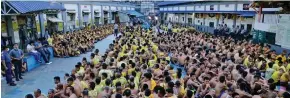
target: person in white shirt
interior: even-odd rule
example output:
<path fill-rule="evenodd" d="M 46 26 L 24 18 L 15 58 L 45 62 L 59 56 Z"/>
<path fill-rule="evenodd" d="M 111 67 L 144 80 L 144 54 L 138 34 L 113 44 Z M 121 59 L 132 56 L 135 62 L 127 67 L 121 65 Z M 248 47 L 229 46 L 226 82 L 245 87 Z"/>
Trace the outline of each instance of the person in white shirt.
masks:
<path fill-rule="evenodd" d="M 31 41 L 27 46 L 27 48 L 28 54 L 34 56 L 35 60 L 39 62 L 41 62 L 40 57 L 41 54 L 35 50 L 34 43 L 34 41 Z"/>
<path fill-rule="evenodd" d="M 129 29 L 129 22 L 126 22 L 126 30 L 128 33 Z"/>
<path fill-rule="evenodd" d="M 117 38 L 118 32 L 118 24 L 116 22 L 114 25 L 114 34 Z"/>
<path fill-rule="evenodd" d="M 170 21 L 168 24 L 168 34 L 171 34 L 172 32 L 172 25 Z"/>

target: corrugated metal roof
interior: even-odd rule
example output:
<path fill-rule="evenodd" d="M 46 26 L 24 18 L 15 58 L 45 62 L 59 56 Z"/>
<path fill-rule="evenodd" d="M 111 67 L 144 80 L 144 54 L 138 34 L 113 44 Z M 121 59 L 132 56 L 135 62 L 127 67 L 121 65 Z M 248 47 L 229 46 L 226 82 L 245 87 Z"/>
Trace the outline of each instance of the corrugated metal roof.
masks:
<path fill-rule="evenodd" d="M 23 13 L 33 12 L 37 11 L 48 10 L 65 10 L 65 9 L 60 3 L 56 2 L 39 1 L 38 1 L 7 1 L 10 5 L 14 7 L 18 12 Z"/>

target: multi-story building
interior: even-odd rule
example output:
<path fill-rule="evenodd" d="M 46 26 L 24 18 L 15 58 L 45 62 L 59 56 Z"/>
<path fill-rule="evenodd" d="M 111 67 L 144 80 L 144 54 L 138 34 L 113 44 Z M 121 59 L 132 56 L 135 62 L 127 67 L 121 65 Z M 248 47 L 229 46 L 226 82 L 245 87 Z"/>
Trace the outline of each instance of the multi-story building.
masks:
<path fill-rule="evenodd" d="M 24 41 L 28 39 L 33 40 L 37 38 L 42 37 L 48 32 L 51 33 L 73 31 L 71 30 L 79 29 L 86 26 L 90 24 L 104 24 L 115 23 L 116 19 L 117 18 L 121 19 L 117 22 L 124 22 L 129 21 L 128 15 L 128 11 L 135 11 L 135 5 L 131 4 L 116 2 L 106 2 L 84 1 L 82 2 L 70 1 L 50 2 L 44 1 L 1 1 L 1 6 L 3 6 L 1 9 L 1 25 L 2 23 L 1 32 L 1 36 L 6 38 L 12 43 L 17 43 L 21 42 L 24 45 L 28 43 Z"/>
<path fill-rule="evenodd" d="M 276 33 L 282 31 L 278 27 L 278 21 L 282 19 L 286 19 L 290 20 L 290 14 L 277 14 L 282 8 L 278 7 L 263 8 L 259 15 L 259 8 L 255 8 L 250 7 L 253 2 L 249 1 L 180 1 L 176 2 L 163 2 L 159 3 L 159 9 L 162 14 L 162 19 L 168 22 L 173 22 L 191 25 L 195 27 L 197 30 L 205 32 L 213 33 L 214 29 L 218 27 L 219 24 L 225 24 L 231 29 L 238 26 L 239 28 L 246 29 L 248 32 L 253 33 L 252 31 L 256 31 L 259 30 L 264 32 L 266 34 L 261 34 L 257 37 L 261 38 L 265 37 L 264 38 L 272 44 L 276 44 L 281 45 L 286 47 L 290 45 L 284 45 L 287 44 L 287 40 L 282 41 L 286 44 L 281 44 L 281 36 L 289 36 L 288 39 L 290 34 L 286 33 Z M 284 24 L 290 24 L 289 22 Z M 286 39 L 288 38 L 283 38 Z"/>

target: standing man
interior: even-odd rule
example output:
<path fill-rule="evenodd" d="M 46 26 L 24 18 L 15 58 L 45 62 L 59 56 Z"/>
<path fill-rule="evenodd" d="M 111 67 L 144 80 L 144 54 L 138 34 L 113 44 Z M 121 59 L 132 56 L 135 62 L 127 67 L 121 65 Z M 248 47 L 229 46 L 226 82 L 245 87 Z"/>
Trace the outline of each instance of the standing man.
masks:
<path fill-rule="evenodd" d="M 133 21 L 130 22 L 130 28 L 132 33 L 134 30 Z"/>
<path fill-rule="evenodd" d="M 126 32 L 130 31 L 129 30 L 129 22 L 130 21 L 126 22 Z"/>
<path fill-rule="evenodd" d="M 114 34 L 117 38 L 118 32 L 118 24 L 116 22 L 114 25 Z"/>
<path fill-rule="evenodd" d="M 2 65 L 5 66 L 5 75 L 7 83 L 8 84 L 11 86 L 16 86 L 16 85 L 13 80 L 12 77 L 12 66 L 11 59 L 8 52 L 9 52 L 9 48 L 7 46 L 3 46 L 2 48 L 2 52 L 1 55 L 2 53 L 1 57 Z"/>
<path fill-rule="evenodd" d="M 168 34 L 171 34 L 172 32 L 172 25 L 170 21 L 168 24 Z"/>
<path fill-rule="evenodd" d="M 23 51 L 18 48 L 18 44 L 16 42 L 13 47 L 15 48 L 11 50 L 10 53 L 10 57 L 12 58 L 12 62 L 15 68 L 14 72 L 15 70 L 15 75 L 16 81 L 19 81 L 19 79 L 24 79 L 21 77 L 21 73 L 22 61 L 24 56 Z"/>

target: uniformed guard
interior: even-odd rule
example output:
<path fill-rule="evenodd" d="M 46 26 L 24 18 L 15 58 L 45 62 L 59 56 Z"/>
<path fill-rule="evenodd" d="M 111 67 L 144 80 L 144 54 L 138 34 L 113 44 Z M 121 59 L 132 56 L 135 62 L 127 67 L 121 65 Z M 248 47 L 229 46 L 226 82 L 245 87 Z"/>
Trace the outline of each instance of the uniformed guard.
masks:
<path fill-rule="evenodd" d="M 21 75 L 22 61 L 24 56 L 23 51 L 18 48 L 18 44 L 16 42 L 13 47 L 15 48 L 10 51 L 10 56 L 12 60 L 13 65 L 14 65 L 15 69 L 14 72 L 15 70 L 15 75 L 16 81 L 19 81 L 19 79 L 22 79 Z"/>
<path fill-rule="evenodd" d="M 9 48 L 7 46 L 3 46 L 2 48 L 1 59 L 2 63 L 5 67 L 5 75 L 7 83 L 8 84 L 11 86 L 16 86 L 16 85 L 13 80 L 12 77 L 12 66 L 13 66 L 11 62 L 11 59 L 9 55 Z"/>

